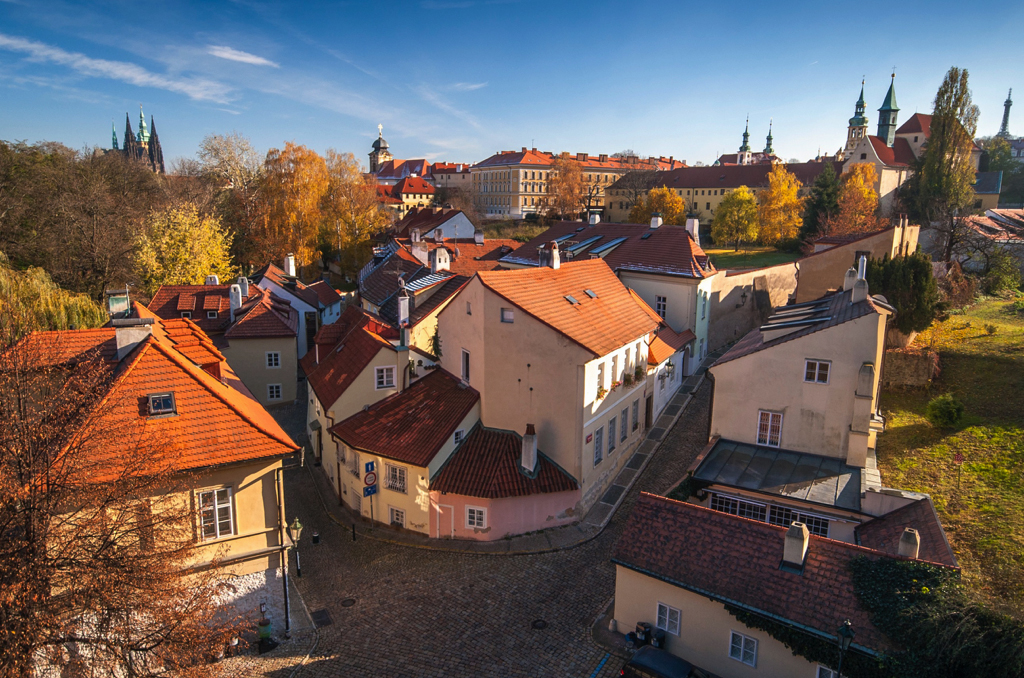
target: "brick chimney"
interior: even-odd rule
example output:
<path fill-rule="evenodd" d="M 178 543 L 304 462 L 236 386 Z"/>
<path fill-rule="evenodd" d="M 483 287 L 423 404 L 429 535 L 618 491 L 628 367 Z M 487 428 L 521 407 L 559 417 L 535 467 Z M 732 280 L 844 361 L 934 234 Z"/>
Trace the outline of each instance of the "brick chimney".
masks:
<path fill-rule="evenodd" d="M 111 324 L 115 329 L 115 336 L 117 351 L 117 360 L 121 361 L 137 346 L 153 333 L 151 324 L 155 321 L 151 318 L 142 319 L 136 318 L 112 319 Z"/>
<path fill-rule="evenodd" d="M 900 538 L 898 548 L 898 554 L 903 557 L 917 559 L 919 555 L 920 543 L 919 533 L 916 529 L 907 527 L 904 531 Z"/>
<path fill-rule="evenodd" d="M 783 564 L 791 567 L 802 568 L 809 546 L 809 532 L 805 524 L 801 522 L 793 522 L 785 534 Z"/>
<path fill-rule="evenodd" d="M 537 442 L 535 428 L 533 424 L 527 424 L 526 428 L 526 432 L 522 439 L 521 469 L 530 474 L 536 472 L 537 460 Z"/>

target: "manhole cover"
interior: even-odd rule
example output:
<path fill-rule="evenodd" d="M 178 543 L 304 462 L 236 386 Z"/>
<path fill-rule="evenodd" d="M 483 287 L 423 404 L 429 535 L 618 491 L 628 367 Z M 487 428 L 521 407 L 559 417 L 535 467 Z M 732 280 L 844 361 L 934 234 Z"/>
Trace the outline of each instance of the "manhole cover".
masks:
<path fill-rule="evenodd" d="M 333 621 L 327 609 L 320 609 L 322 610 L 313 611 L 310 615 L 316 628 L 320 628 L 325 626 L 332 625 Z"/>
<path fill-rule="evenodd" d="M 539 619 L 533 621 L 531 625 L 533 629 L 540 630 L 546 629 L 548 625 L 546 621 Z"/>
<path fill-rule="evenodd" d="M 346 608 L 354 606 L 356 603 L 356 599 L 352 598 L 349 598 L 342 601 L 341 604 L 342 607 Z"/>

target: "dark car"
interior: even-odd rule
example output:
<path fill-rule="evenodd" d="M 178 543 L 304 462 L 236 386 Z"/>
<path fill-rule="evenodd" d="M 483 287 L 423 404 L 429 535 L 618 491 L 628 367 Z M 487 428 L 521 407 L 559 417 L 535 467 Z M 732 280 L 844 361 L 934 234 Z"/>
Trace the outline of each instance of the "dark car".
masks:
<path fill-rule="evenodd" d="M 707 674 L 693 666 L 684 660 L 663 650 L 648 646 L 644 646 L 639 649 L 620 671 L 620 675 L 629 678 L 707 678 Z"/>

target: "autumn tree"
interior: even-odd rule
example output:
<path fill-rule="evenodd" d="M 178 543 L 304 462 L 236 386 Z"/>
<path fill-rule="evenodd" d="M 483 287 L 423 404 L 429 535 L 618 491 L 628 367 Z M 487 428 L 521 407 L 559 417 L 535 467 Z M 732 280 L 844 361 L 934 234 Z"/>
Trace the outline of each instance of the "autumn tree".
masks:
<path fill-rule="evenodd" d="M 316 257 L 318 239 L 323 221 L 322 208 L 324 197 L 330 187 L 331 179 L 325 159 L 305 146 L 287 142 L 284 149 L 273 149 L 268 152 L 265 162 L 265 175 L 262 182 L 261 197 L 264 204 L 259 224 L 254 233 L 254 244 L 263 260 L 280 261 L 286 254 L 293 253 L 300 262 L 307 265 Z"/>
<path fill-rule="evenodd" d="M 805 204 L 805 210 L 800 235 L 803 240 L 809 240 L 821 235 L 822 223 L 830 216 L 838 211 L 838 204 L 841 187 L 840 180 L 836 173 L 832 162 L 826 161 L 822 170 L 815 179 Z"/>
<path fill-rule="evenodd" d="M 215 180 L 219 193 L 219 211 L 222 222 L 232 236 L 233 253 L 238 263 L 250 266 L 259 266 L 265 262 L 261 252 L 256 247 L 256 232 L 260 225 L 263 204 L 260 199 L 261 182 L 265 171 L 264 158 L 252 145 L 248 139 L 236 132 L 225 135 L 208 135 L 202 140 L 198 153 L 201 172 Z"/>
<path fill-rule="evenodd" d="M 563 218 L 574 219 L 583 208 L 583 202 L 584 184 L 581 164 L 565 153 L 553 160 L 547 184 L 547 206 L 550 212 L 559 215 Z"/>
<path fill-rule="evenodd" d="M 981 161 L 980 171 L 1000 171 L 1007 175 L 1017 169 L 1018 163 L 1012 158 L 1012 150 L 1008 141 L 1001 137 L 993 137 L 982 142 L 984 151 Z"/>
<path fill-rule="evenodd" d="M 328 173 L 328 185 L 321 204 L 322 220 L 320 247 L 326 269 L 329 264 L 328 257 L 337 255 L 342 269 L 354 273 L 369 259 L 371 251 L 371 238 L 386 228 L 392 222 L 392 214 L 378 202 L 375 184 L 363 176 L 359 163 L 351 153 L 342 154 L 328 148 L 325 160 Z"/>
<path fill-rule="evenodd" d="M 761 243 L 768 245 L 775 245 L 782 241 L 789 240 L 795 237 L 802 222 L 801 216 L 804 200 L 798 194 L 802 185 L 795 175 L 787 170 L 783 164 L 774 164 L 768 176 L 768 186 L 758 194 L 758 236 Z"/>
<path fill-rule="evenodd" d="M 191 503 L 180 498 L 190 496 L 195 480 L 173 470 L 173 452 L 147 431 L 144 417 L 131 427 L 112 424 L 108 416 L 119 403 L 107 395 L 119 373 L 97 356 L 65 360 L 63 334 L 32 335 L 0 352 L 0 432 L 4 453 L 0 458 L 0 586 L 0 675 L 32 676 L 47 668 L 56 668 L 55 675 L 130 676 L 141 678 L 160 675 L 202 676 L 213 673 L 209 661 L 245 626 L 217 604 L 221 591 L 218 567 L 199 571 L 187 569 L 198 560 Z"/>
<path fill-rule="evenodd" d="M 820 232 L 825 235 L 841 235 L 870 232 L 878 229 L 885 223 L 876 215 L 878 208 L 878 194 L 874 187 L 877 180 L 877 174 L 873 165 L 868 163 L 859 163 L 851 166 L 850 170 L 845 173 L 842 178 L 837 210 L 821 221 Z"/>
<path fill-rule="evenodd" d="M 656 170 L 645 168 L 634 168 L 627 171 L 615 184 L 615 190 L 620 193 L 626 208 L 631 209 L 642 202 L 647 192 L 653 188 L 656 182 L 658 174 Z"/>
<path fill-rule="evenodd" d="M 659 213 L 662 217 L 664 225 L 685 225 L 687 216 L 686 202 L 669 188 L 662 187 L 652 190 L 633 207 L 629 215 L 629 223 L 644 224 L 649 223 L 655 213 Z"/>
<path fill-rule="evenodd" d="M 138 240 L 136 257 L 139 277 L 147 294 L 152 295 L 161 285 L 197 285 L 203 283 L 207 275 L 217 275 L 221 280 L 228 281 L 235 273 L 230 256 L 230 239 L 215 216 L 202 216 L 193 204 L 153 212 L 146 221 L 145 227 Z"/>
<path fill-rule="evenodd" d="M 711 234 L 716 243 L 725 244 L 732 243 L 737 252 L 741 243 L 753 241 L 757 236 L 758 204 L 754 196 L 748 187 L 741 186 L 727 194 L 720 203 L 712 221 Z"/>

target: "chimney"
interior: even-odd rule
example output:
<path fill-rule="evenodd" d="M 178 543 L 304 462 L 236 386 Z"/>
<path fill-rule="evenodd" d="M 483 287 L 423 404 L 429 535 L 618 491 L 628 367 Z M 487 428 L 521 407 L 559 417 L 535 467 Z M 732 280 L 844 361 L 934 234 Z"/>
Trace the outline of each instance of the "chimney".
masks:
<path fill-rule="evenodd" d="M 858 276 L 857 269 L 850 267 L 847 271 L 844 276 L 844 281 L 843 288 L 844 292 L 852 289 L 856 281 Z"/>
<path fill-rule="evenodd" d="M 476 228 L 474 231 L 474 240 L 475 244 L 480 245 L 484 245 L 484 233 L 482 229 Z"/>
<path fill-rule="evenodd" d="M 448 250 L 444 247 L 437 247 L 429 252 L 429 258 L 431 273 L 450 270 L 450 256 Z"/>
<path fill-rule="evenodd" d="M 115 335 L 117 351 L 117 360 L 121 361 L 139 344 L 152 334 L 152 327 L 153 319 L 126 318 L 112 320 L 111 324 L 115 329 Z"/>
<path fill-rule="evenodd" d="M 230 286 L 229 291 L 230 313 L 230 322 L 234 323 L 236 311 L 242 306 L 242 294 L 240 285 L 235 284 Z"/>
<path fill-rule="evenodd" d="M 652 217 L 650 223 L 650 229 L 656 229 L 662 226 L 663 220 L 661 214 L 656 212 Z"/>
<path fill-rule="evenodd" d="M 408 324 L 410 311 L 410 300 L 403 283 L 401 294 L 398 298 L 398 323 L 399 327 L 403 327 Z"/>
<path fill-rule="evenodd" d="M 904 531 L 900 538 L 898 546 L 898 555 L 904 557 L 915 559 L 919 557 L 920 541 L 919 533 L 916 529 L 907 527 Z"/>
<path fill-rule="evenodd" d="M 295 259 L 294 254 L 290 253 L 284 258 L 284 272 L 286 276 L 296 277 L 296 270 Z"/>
<path fill-rule="evenodd" d="M 589 217 L 589 224 L 594 225 L 599 224 L 601 219 L 599 214 L 592 213 Z"/>
<path fill-rule="evenodd" d="M 699 235 L 699 220 L 695 218 L 687 218 L 685 227 L 691 236 L 694 242 L 698 246 L 700 246 Z"/>
<path fill-rule="evenodd" d="M 417 243 L 421 241 L 421 233 L 419 228 L 411 228 L 410 231 L 410 241 L 413 243 Z"/>
<path fill-rule="evenodd" d="M 238 286 L 240 287 L 241 293 L 241 298 L 246 299 L 249 295 L 249 282 L 247 278 L 243 276 L 240 276 L 237 281 Z"/>
<path fill-rule="evenodd" d="M 560 256 L 557 242 L 552 241 L 549 246 L 549 252 L 546 264 L 551 268 L 556 270 L 560 268 Z"/>
<path fill-rule="evenodd" d="M 123 290 L 106 290 L 105 294 L 107 298 L 108 314 L 111 319 L 120 318 L 125 318 L 130 315 L 131 307 L 128 287 L 126 286 Z"/>
<path fill-rule="evenodd" d="M 867 260 L 865 255 L 861 255 L 861 256 L 858 262 L 857 277 L 859 279 L 866 279 L 866 268 Z"/>
<path fill-rule="evenodd" d="M 219 285 L 219 276 L 210 274 L 206 276 L 205 280 L 204 285 L 210 286 Z"/>
<path fill-rule="evenodd" d="M 855 282 L 852 289 L 851 303 L 857 303 L 866 300 L 868 293 L 868 284 L 866 280 L 862 278 L 858 278 Z"/>
<path fill-rule="evenodd" d="M 537 459 L 537 442 L 535 428 L 533 424 L 527 424 L 526 428 L 526 432 L 522 439 L 522 443 L 521 466 L 524 471 L 531 474 L 536 471 Z"/>
<path fill-rule="evenodd" d="M 434 238 L 436 243 L 443 243 L 444 239 L 443 228 L 439 226 L 434 231 Z"/>
<path fill-rule="evenodd" d="M 793 522 L 785 534 L 783 564 L 802 569 L 808 549 L 809 543 L 809 532 L 805 524 L 801 522 Z"/>

